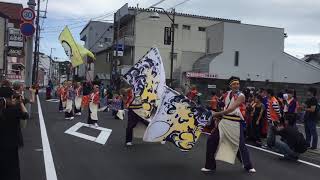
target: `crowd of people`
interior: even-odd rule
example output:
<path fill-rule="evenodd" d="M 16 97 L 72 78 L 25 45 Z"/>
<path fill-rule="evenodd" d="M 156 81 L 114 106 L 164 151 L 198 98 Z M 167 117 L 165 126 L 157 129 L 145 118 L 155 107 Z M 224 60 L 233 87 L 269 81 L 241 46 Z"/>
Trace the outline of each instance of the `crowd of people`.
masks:
<path fill-rule="evenodd" d="M 246 98 L 244 105 L 244 111 L 245 111 L 242 123 L 245 128 L 245 132 L 246 141 L 260 147 L 273 149 L 280 152 L 285 155 L 284 159 L 294 160 L 298 159 L 298 155 L 306 151 L 307 149 L 316 150 L 318 145 L 317 121 L 319 123 L 319 105 L 316 97 L 317 93 L 316 88 L 309 88 L 306 94 L 308 99 L 304 102 L 299 102 L 294 89 L 288 89 L 276 95 L 272 89 L 264 89 L 262 88 L 256 91 L 248 89 L 244 90 L 243 92 Z M 224 102 L 227 97 L 226 91 L 219 91 L 218 93 L 213 92 L 210 100 L 208 100 L 210 109 L 216 112 L 222 111 L 225 106 Z M 304 125 L 305 137 L 299 130 L 297 124 L 299 120 Z M 187 94 L 192 94 L 192 92 L 196 92 L 195 87 Z M 193 97 L 189 95 L 188 97 L 192 99 Z M 280 136 L 280 138 L 276 138 L 276 136 Z"/>

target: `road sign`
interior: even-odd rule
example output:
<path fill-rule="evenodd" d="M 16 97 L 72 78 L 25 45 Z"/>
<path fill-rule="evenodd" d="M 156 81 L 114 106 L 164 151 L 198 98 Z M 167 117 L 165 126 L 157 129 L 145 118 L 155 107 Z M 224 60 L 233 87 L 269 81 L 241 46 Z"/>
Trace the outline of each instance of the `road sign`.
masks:
<path fill-rule="evenodd" d="M 33 21 L 35 18 L 35 14 L 34 10 L 33 10 L 30 8 L 26 8 L 22 9 L 22 10 L 20 15 L 22 20 L 25 21 Z"/>
<path fill-rule="evenodd" d="M 35 28 L 33 24 L 29 23 L 24 23 L 20 25 L 20 30 L 23 35 L 28 37 L 33 35 L 35 31 Z"/>
<path fill-rule="evenodd" d="M 114 45 L 114 56 L 117 56 L 116 52 L 117 54 L 116 50 L 116 48 L 118 52 L 118 56 L 122 57 L 124 53 L 123 54 L 124 50 L 124 45 L 122 44 L 118 44 L 118 46 Z"/>
<path fill-rule="evenodd" d="M 11 47 L 23 47 L 23 37 L 20 31 L 20 29 L 12 28 L 8 28 L 9 37 L 8 40 L 8 46 Z"/>
<path fill-rule="evenodd" d="M 24 54 L 23 48 L 12 47 L 8 47 L 8 50 L 7 55 L 11 57 L 22 57 Z"/>

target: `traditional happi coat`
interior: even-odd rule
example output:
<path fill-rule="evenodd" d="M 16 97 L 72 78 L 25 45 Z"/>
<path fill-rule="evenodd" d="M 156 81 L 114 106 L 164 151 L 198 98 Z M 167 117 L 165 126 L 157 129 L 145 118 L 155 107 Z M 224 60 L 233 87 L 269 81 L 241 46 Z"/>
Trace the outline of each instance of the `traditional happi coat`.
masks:
<path fill-rule="evenodd" d="M 78 87 L 77 89 L 76 87 L 75 94 L 75 105 L 76 109 L 80 110 L 79 109 L 81 108 L 82 102 L 82 87 Z"/>
<path fill-rule="evenodd" d="M 223 117 L 218 126 L 219 130 L 219 135 L 220 137 L 218 149 L 216 155 L 216 160 L 219 160 L 227 162 L 233 164 L 235 163 L 235 159 L 239 148 L 240 138 L 240 129 L 241 123 L 244 119 L 245 109 L 245 105 L 241 103 L 240 107 L 237 108 L 232 112 L 227 115 L 223 116 Z M 244 96 L 244 94 L 240 92 L 234 93 L 236 94 L 232 94 L 232 91 L 229 91 L 226 96 L 224 100 L 225 101 L 225 105 L 224 110 L 228 109 L 230 106 L 234 104 L 238 97 L 243 96 Z"/>
<path fill-rule="evenodd" d="M 100 96 L 99 92 L 94 92 L 90 94 L 89 111 L 90 109 L 89 114 L 90 112 L 89 118 L 91 118 L 91 120 L 96 120 L 97 122 L 98 118 L 98 112 L 100 100 Z"/>
<path fill-rule="evenodd" d="M 74 89 L 71 87 L 67 89 L 66 96 L 66 109 L 65 107 L 66 112 L 71 113 L 73 107 L 74 95 Z"/>
<path fill-rule="evenodd" d="M 67 89 L 65 87 L 61 87 L 60 92 L 60 98 L 62 102 L 63 109 L 67 108 L 66 107 L 67 99 Z"/>

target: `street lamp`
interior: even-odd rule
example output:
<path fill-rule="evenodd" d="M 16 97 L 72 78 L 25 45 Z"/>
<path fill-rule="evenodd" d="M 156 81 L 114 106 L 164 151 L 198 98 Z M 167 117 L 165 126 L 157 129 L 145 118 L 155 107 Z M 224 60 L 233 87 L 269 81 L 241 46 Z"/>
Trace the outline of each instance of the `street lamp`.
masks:
<path fill-rule="evenodd" d="M 171 16 L 170 17 L 170 13 L 165 10 L 165 9 L 157 7 L 150 7 L 155 10 L 154 11 L 149 18 L 155 20 L 160 19 L 160 15 L 159 14 L 156 10 L 160 10 L 166 14 L 171 21 L 172 22 L 171 25 L 171 58 L 170 75 L 170 87 L 172 87 L 173 79 L 173 67 L 174 49 L 174 43 L 175 25 L 175 10 L 173 7 L 171 14 L 173 15 Z"/>

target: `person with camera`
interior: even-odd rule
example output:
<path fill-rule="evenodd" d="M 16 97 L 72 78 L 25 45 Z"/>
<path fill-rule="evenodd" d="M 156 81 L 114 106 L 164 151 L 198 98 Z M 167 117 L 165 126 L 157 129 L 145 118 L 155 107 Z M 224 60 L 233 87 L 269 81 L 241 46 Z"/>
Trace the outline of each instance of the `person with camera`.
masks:
<path fill-rule="evenodd" d="M 28 119 L 29 116 L 23 102 L 22 96 L 18 96 L 14 97 L 15 92 L 9 87 L 1 87 L 0 90 L 0 151 L 0 180 L 20 180 L 20 174 L 19 159 L 18 150 L 21 145 L 22 139 L 21 131 L 20 126 L 20 120 L 24 119 Z"/>

